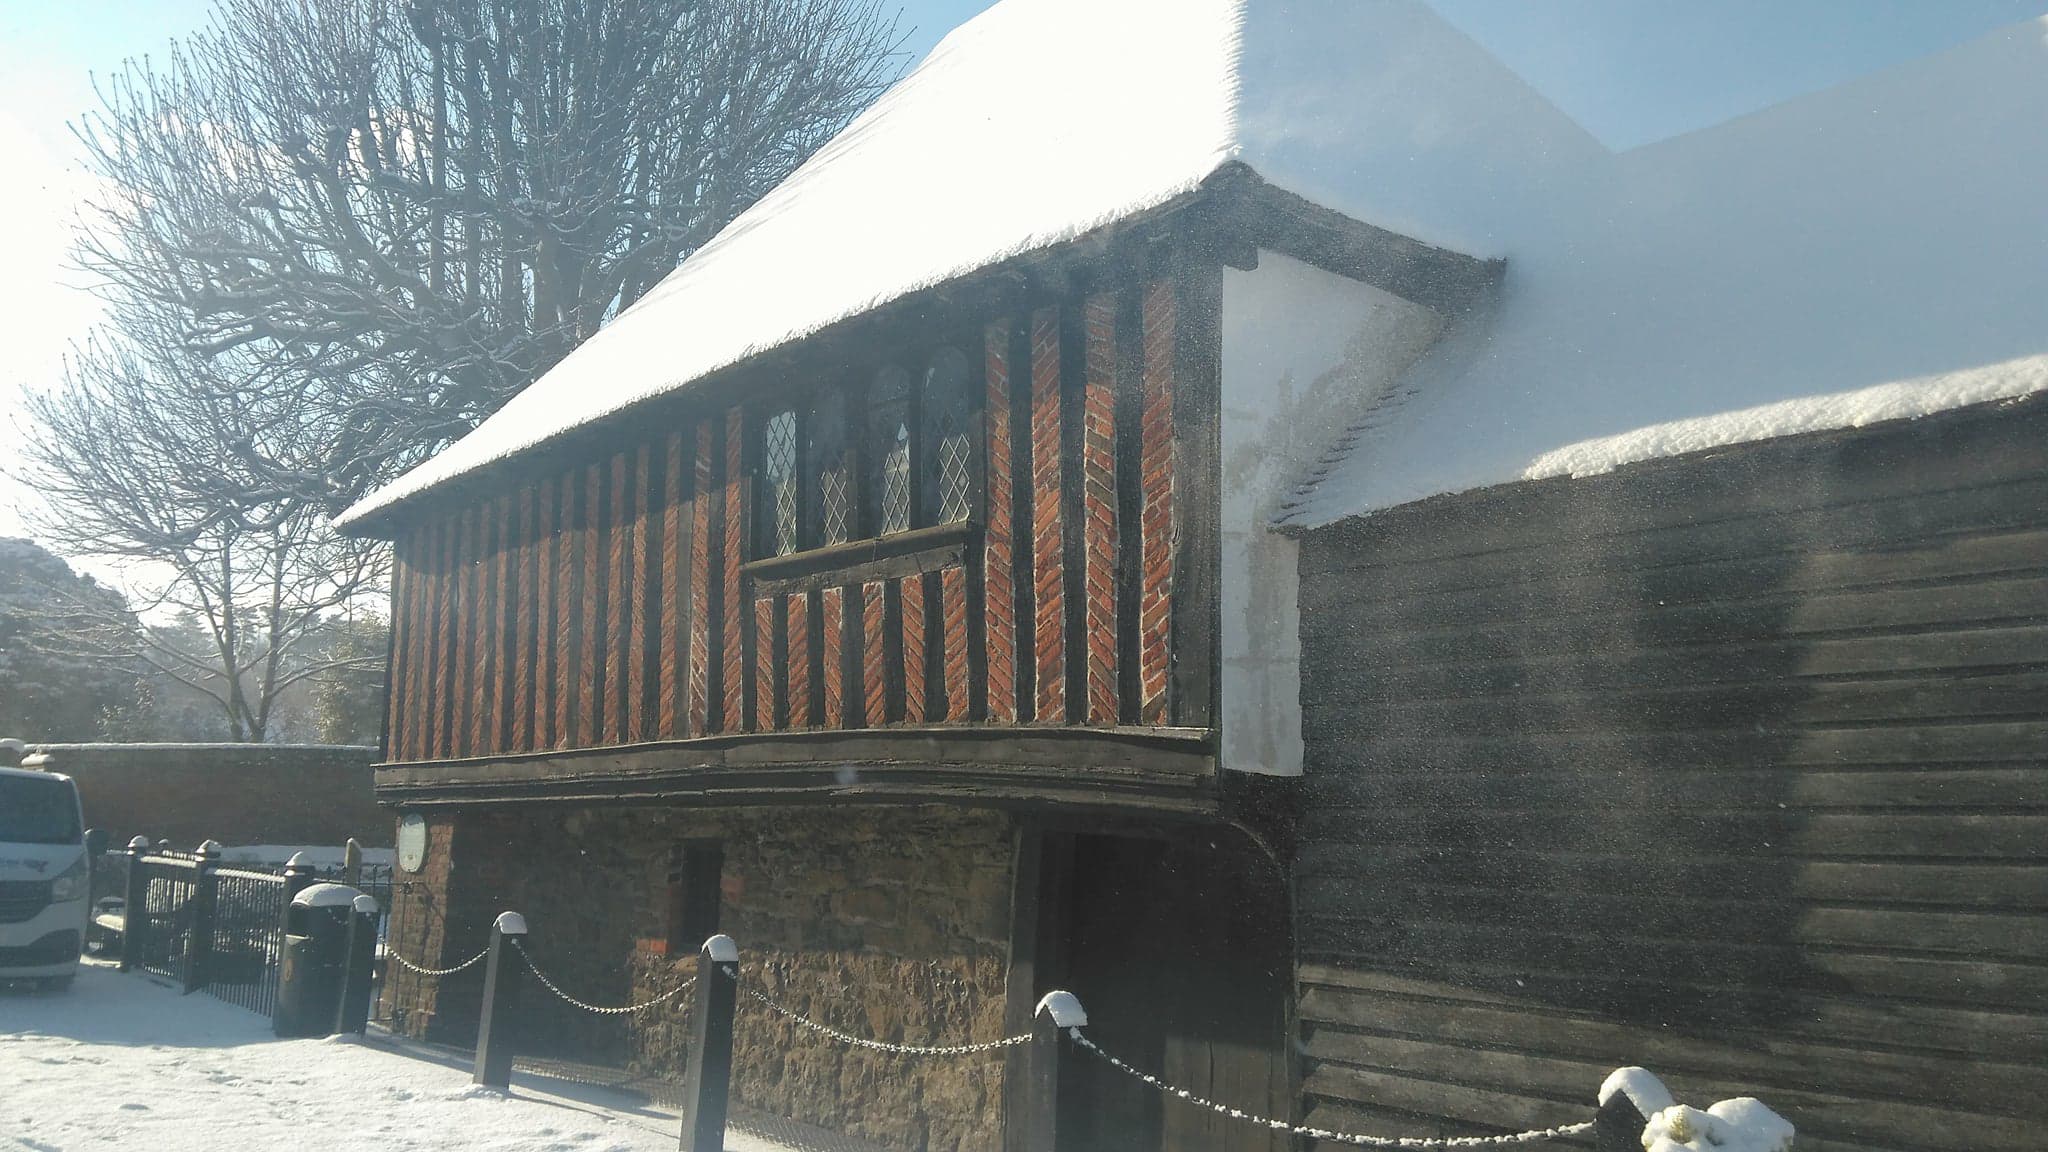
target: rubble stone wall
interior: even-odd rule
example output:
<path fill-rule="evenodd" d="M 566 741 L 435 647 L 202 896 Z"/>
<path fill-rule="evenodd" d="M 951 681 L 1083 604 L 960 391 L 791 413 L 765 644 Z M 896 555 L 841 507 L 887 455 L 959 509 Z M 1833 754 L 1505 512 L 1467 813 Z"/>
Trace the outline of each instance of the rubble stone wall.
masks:
<path fill-rule="evenodd" d="M 514 908 L 527 916 L 535 959 L 566 991 L 597 1005 L 638 1003 L 666 991 L 695 971 L 695 952 L 670 953 L 665 937 L 671 852 L 685 840 L 715 839 L 724 846 L 719 926 L 741 949 L 743 982 L 789 1007 L 852 1034 L 906 1044 L 996 1040 L 1002 1034 L 1014 837 L 1008 816 L 946 807 L 814 807 L 766 809 L 580 808 L 536 805 L 482 809 L 429 818 L 434 835 L 426 868 L 396 893 L 393 937 L 435 953 L 429 967 L 456 963 L 480 948 L 496 912 Z M 1000 1052 L 942 1059 L 914 1059 L 851 1048 L 810 1033 L 742 995 L 735 1041 L 734 1103 L 914 1152 L 977 1152 L 1001 1145 L 1003 1062 Z M 689 996 L 628 1018 L 582 1014 L 529 983 L 522 1000 L 531 1048 L 539 1054 L 625 1065 L 648 1074 L 680 1079 L 687 1057 Z M 399 1030 L 455 1043 L 472 1042 L 482 975 L 474 969 L 434 993 L 429 980 L 394 977 L 388 1013 Z"/>

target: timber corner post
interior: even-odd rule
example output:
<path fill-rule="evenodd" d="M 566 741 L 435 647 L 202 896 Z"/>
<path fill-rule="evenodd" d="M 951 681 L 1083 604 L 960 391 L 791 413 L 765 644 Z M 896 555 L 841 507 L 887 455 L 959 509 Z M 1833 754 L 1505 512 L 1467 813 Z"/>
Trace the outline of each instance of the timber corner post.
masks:
<path fill-rule="evenodd" d="M 737 993 L 739 954 L 734 940 L 722 934 L 707 938 L 698 956 L 691 1045 L 689 1050 L 680 1143 L 681 1152 L 723 1152 L 731 1078 L 731 1052 Z"/>
<path fill-rule="evenodd" d="M 1080 1001 L 1069 992 L 1053 991 L 1043 996 L 1034 1012 L 1027 1091 L 1028 1131 L 1025 1152 L 1055 1152 L 1058 1147 L 1059 1084 L 1063 1033 L 1087 1026 L 1088 1017 Z"/>
<path fill-rule="evenodd" d="M 198 846 L 193 869 L 193 894 L 191 902 L 191 916 L 181 968 L 182 992 L 189 994 L 207 985 L 212 947 L 218 884 L 215 872 L 224 848 L 210 838 Z"/>
<path fill-rule="evenodd" d="M 128 869 L 125 886 L 119 970 L 123 972 L 133 971 L 142 961 L 142 940 L 148 928 L 147 879 L 143 857 L 151 851 L 151 843 L 147 837 L 138 835 L 131 839 L 127 847 Z"/>
<path fill-rule="evenodd" d="M 529 931 L 522 915 L 506 910 L 495 919 L 490 936 L 481 1016 L 479 1023 L 472 1083 L 504 1090 L 508 1089 L 516 1038 L 516 1013 L 523 963 L 523 942 Z"/>

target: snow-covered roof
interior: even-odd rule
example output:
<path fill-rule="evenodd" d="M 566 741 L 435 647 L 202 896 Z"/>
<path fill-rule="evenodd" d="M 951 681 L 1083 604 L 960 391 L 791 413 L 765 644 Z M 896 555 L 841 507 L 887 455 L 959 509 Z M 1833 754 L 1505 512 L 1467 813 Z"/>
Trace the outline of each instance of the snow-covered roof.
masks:
<path fill-rule="evenodd" d="M 2048 119 L 2048 18 L 2018 24 L 1970 44 L 1587 167 L 1579 187 L 1508 223 L 1498 240 L 1508 268 L 1492 306 L 1468 317 L 1386 394 L 1281 519 L 1306 528 L 1438 495 L 1533 478 L 1600 473 L 1629 463 L 1789 434 L 1867 425 L 2048 390 Z"/>
<path fill-rule="evenodd" d="M 962 26 L 817 154 L 635 304 L 465 438 L 344 512 L 339 525 L 357 524 L 425 491 L 893 300 L 1134 216 L 1188 194 L 1229 161 L 1243 161 L 1269 183 L 1380 226 L 1475 255 L 1491 254 L 1511 232 L 1503 226 L 1560 173 L 1605 155 L 1591 138 L 1416 0 L 1006 0 Z"/>

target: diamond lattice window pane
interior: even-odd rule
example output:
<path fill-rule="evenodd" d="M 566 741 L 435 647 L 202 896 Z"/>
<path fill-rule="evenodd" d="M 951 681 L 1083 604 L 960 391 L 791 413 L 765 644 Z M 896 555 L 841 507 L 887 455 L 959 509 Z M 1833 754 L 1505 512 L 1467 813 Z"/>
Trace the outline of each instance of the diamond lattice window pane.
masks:
<path fill-rule="evenodd" d="M 902 531 L 910 528 L 911 498 L 911 478 L 909 444 L 909 431 L 907 425 L 899 423 L 894 439 L 888 448 L 883 460 L 883 488 L 879 531 L 883 533 Z"/>
<path fill-rule="evenodd" d="M 814 527 L 818 544 L 829 545 L 847 542 L 852 530 L 851 483 L 845 447 L 845 400 L 837 390 L 827 390 L 819 396 L 806 430 L 809 438 L 808 474 L 816 480 L 809 493 L 808 518 Z"/>
<path fill-rule="evenodd" d="M 834 544 L 846 542 L 849 537 L 850 507 L 848 477 L 844 467 L 823 471 L 819 476 L 820 520 L 821 543 Z"/>
<path fill-rule="evenodd" d="M 948 346 L 934 351 L 924 380 L 924 428 L 928 450 L 924 462 L 926 491 L 934 501 L 934 523 L 955 523 L 969 518 L 973 463 L 969 430 L 967 388 L 970 368 L 968 360 L 959 349 Z"/>
<path fill-rule="evenodd" d="M 793 412 L 785 411 L 771 418 L 766 425 L 764 447 L 765 469 L 772 520 L 772 548 L 775 555 L 789 554 L 797 548 L 798 510 L 796 478 L 796 420 Z"/>
<path fill-rule="evenodd" d="M 971 463 L 968 434 L 961 429 L 942 434 L 937 446 L 939 490 L 939 522 L 948 523 L 965 520 L 970 514 Z"/>

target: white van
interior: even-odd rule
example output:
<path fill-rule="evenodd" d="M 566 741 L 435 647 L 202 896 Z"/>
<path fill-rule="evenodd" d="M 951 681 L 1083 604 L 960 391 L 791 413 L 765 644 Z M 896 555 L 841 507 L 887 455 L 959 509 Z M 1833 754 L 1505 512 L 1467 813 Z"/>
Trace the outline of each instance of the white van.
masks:
<path fill-rule="evenodd" d="M 53 990 L 68 985 L 76 974 L 88 917 L 91 887 L 91 864 L 78 790 L 69 777 L 49 772 L 0 767 L 0 981 L 34 980 Z"/>

